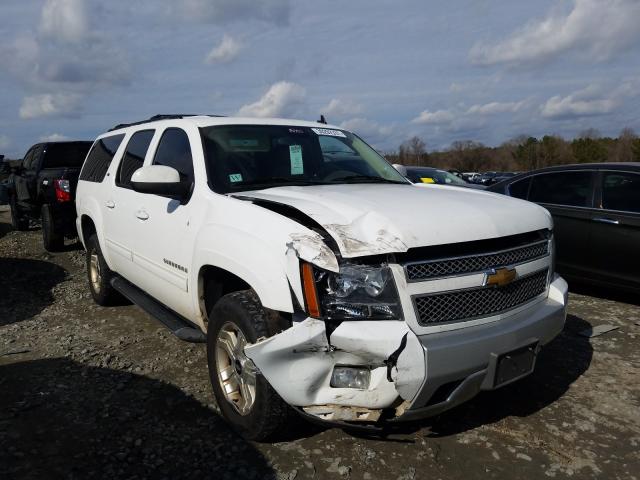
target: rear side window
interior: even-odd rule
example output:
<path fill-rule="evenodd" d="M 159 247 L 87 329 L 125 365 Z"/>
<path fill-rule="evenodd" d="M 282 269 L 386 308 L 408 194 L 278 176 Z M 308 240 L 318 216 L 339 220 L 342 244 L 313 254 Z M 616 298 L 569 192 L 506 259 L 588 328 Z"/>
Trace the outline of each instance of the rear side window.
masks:
<path fill-rule="evenodd" d="M 34 170 L 38 168 L 38 164 L 43 150 L 43 145 L 36 145 L 28 152 L 23 161 L 23 168 L 27 170 Z"/>
<path fill-rule="evenodd" d="M 621 172 L 603 172 L 602 195 L 602 209 L 630 212 L 635 212 L 640 213 L 640 174 Z"/>
<path fill-rule="evenodd" d="M 526 200 L 528 195 L 529 188 L 531 181 L 531 176 L 524 179 L 517 181 L 508 186 L 510 196 L 517 198 Z"/>
<path fill-rule="evenodd" d="M 153 162 L 154 165 L 162 165 L 171 167 L 177 170 L 180 175 L 181 181 L 186 181 L 193 182 L 194 178 L 192 155 L 189 140 L 186 132 L 181 129 L 175 128 L 168 128 L 163 134 L 158 145 Z"/>
<path fill-rule="evenodd" d="M 127 145 L 127 147 L 119 167 L 116 184 L 121 187 L 127 188 L 131 188 L 131 178 L 134 172 L 143 166 L 144 160 L 150 143 L 156 130 L 143 130 L 133 134 Z"/>
<path fill-rule="evenodd" d="M 562 172 L 542 174 L 534 176 L 532 180 L 529 196 L 529 200 L 534 202 L 561 205 L 586 207 L 591 206 L 592 189 L 591 184 L 592 172 L 578 171 Z"/>
<path fill-rule="evenodd" d="M 82 169 L 80 176 L 80 180 L 95 182 L 102 182 L 117 150 L 119 147 L 125 135 L 121 134 L 102 138 L 96 141 L 90 152 Z"/>
<path fill-rule="evenodd" d="M 22 167 L 25 169 L 29 169 L 30 165 L 33 160 L 35 149 L 35 147 L 32 147 L 25 155 L 22 162 Z"/>
<path fill-rule="evenodd" d="M 43 169 L 60 168 L 77 168 L 81 167 L 91 146 L 91 142 L 79 142 L 75 143 L 57 143 L 46 145 L 42 167 Z"/>

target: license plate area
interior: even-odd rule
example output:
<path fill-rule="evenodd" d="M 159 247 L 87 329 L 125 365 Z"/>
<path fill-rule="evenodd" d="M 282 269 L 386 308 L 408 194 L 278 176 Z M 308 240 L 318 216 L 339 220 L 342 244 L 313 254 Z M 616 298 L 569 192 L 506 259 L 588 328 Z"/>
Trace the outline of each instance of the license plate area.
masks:
<path fill-rule="evenodd" d="M 497 388 L 504 385 L 512 382 L 530 374 L 534 369 L 538 349 L 536 343 L 531 344 L 501 355 L 497 358 L 493 388 Z"/>

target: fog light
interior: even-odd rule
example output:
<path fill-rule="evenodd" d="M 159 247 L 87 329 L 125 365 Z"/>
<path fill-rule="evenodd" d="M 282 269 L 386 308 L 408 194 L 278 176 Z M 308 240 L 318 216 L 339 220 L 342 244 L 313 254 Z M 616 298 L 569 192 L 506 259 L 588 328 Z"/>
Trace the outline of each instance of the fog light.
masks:
<path fill-rule="evenodd" d="M 370 381 L 370 370 L 366 368 L 338 366 L 334 368 L 331 379 L 330 386 L 336 388 L 344 388 L 367 389 Z"/>

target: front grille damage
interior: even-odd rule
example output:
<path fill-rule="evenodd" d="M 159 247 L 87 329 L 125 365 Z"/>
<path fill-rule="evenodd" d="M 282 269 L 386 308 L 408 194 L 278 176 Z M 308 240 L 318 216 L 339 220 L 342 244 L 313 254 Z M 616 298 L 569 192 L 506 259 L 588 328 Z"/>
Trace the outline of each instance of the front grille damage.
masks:
<path fill-rule="evenodd" d="M 548 241 L 544 240 L 536 243 L 497 252 L 446 259 L 440 259 L 406 264 L 406 273 L 408 281 L 419 281 L 480 272 L 492 268 L 497 268 L 503 266 L 520 264 L 544 257 L 548 254 Z"/>
<path fill-rule="evenodd" d="M 413 297 L 414 306 L 419 324 L 425 326 L 468 320 L 479 317 L 498 314 L 517 307 L 524 304 L 545 292 L 547 287 L 548 268 L 520 278 L 503 287 L 486 286 L 442 293 L 430 294 Z"/>

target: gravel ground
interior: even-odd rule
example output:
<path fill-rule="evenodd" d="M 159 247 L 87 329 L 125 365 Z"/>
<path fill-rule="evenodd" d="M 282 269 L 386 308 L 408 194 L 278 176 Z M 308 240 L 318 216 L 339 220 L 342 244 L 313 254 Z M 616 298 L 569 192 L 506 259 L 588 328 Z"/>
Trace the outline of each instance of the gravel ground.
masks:
<path fill-rule="evenodd" d="M 640 305 L 572 293 L 566 330 L 540 354 L 534 375 L 497 391 L 483 393 L 470 402 L 436 418 L 404 426 L 381 437 L 367 437 L 337 429 L 324 429 L 299 421 L 274 444 L 252 444 L 235 435 L 219 417 L 208 380 L 204 346 L 180 342 L 135 306 L 103 308 L 94 304 L 87 290 L 83 251 L 71 244 L 64 253 L 48 254 L 42 249 L 40 231 L 11 232 L 8 212 L 0 206 L 0 441 L 0 478 L 168 478 L 279 478 L 428 479 L 510 478 L 581 478 L 632 479 L 640 477 L 640 354 L 636 345 L 640 332 Z M 606 323 L 620 328 L 591 340 L 576 334 L 580 330 Z"/>

